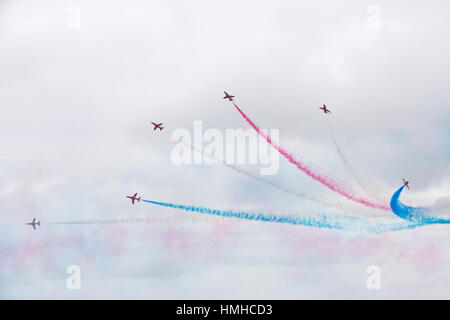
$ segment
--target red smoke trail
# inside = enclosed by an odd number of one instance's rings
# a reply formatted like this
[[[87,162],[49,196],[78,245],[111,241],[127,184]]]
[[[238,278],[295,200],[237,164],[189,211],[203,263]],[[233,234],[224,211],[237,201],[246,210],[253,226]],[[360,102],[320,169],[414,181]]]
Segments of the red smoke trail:
[[[297,160],[290,154],[271,140],[271,138],[263,132],[261,130],[233,101],[233,104],[246,121],[253,127],[253,129],[273,147],[284,157],[291,163],[301,170],[313,179],[321,183],[325,186],[350,200],[351,200],[364,205],[375,209],[379,209],[389,211],[391,210],[389,206],[374,202],[373,201],[355,196],[352,192],[345,190],[344,186],[340,185],[331,178],[320,174],[314,171],[301,162]]]

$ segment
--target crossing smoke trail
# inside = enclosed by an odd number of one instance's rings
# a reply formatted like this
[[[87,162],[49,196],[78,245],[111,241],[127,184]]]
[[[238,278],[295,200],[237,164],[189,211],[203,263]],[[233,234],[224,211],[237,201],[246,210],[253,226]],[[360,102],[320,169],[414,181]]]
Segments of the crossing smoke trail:
[[[193,150],[202,154],[216,161],[216,163],[223,165],[226,167],[231,169],[240,174],[244,175],[253,179],[257,181],[265,184],[285,193],[287,193],[299,198],[304,199],[322,204],[327,206],[331,206],[327,202],[313,196],[301,192],[297,192],[293,190],[280,185],[271,181],[265,179],[257,175],[233,165],[227,163],[221,160],[198,149],[193,146],[186,144],[188,146]]]
[[[355,208],[346,204],[341,201],[326,200],[307,193],[298,191],[291,188],[288,188],[257,175],[233,165],[229,164],[224,161],[219,159],[196,148],[188,143],[182,142],[184,144],[189,147],[194,151],[198,152],[216,161],[216,163],[223,165],[226,167],[231,169],[240,174],[244,175],[257,181],[265,184],[284,193],[288,194],[301,199],[310,201],[315,202],[321,204],[325,206],[334,208],[338,210],[342,210],[348,213],[351,212],[355,216],[366,217],[375,216],[379,214],[379,212],[370,212],[358,210],[355,211]]]
[[[366,194],[370,195],[370,193],[364,185],[364,184],[354,169],[353,169],[348,160],[345,156],[336,138],[333,130],[332,129],[330,122],[328,118],[326,118],[326,120],[330,135],[332,139],[333,143],[340,158],[347,170],[352,176],[357,183],[366,193]]]
[[[407,206],[400,202],[399,197],[405,186],[402,186],[395,192],[391,199],[390,204],[392,210],[395,214],[401,218],[415,223],[426,224],[450,224],[450,219],[436,215],[437,214],[433,212],[432,207],[413,207]]]
[[[328,215],[324,214],[318,217],[298,216],[278,216],[273,214],[251,213],[242,211],[238,212],[229,210],[219,210],[203,207],[182,205],[141,199],[142,201],[156,205],[170,208],[222,217],[242,219],[252,221],[270,222],[314,227],[319,228],[323,228],[370,233],[379,233],[391,231],[397,231],[415,228],[423,224],[407,221],[387,223],[380,219],[377,223],[373,221],[369,224],[367,220],[353,217],[337,216]]]
[[[271,138],[262,131],[233,101],[233,104],[238,111],[242,116],[253,128],[263,138],[283,156],[291,163],[295,165],[295,166],[313,179],[321,183],[325,186],[350,200],[364,205],[375,209],[379,209],[387,211],[390,211],[390,207],[374,201],[363,198],[358,197],[354,195],[351,191],[345,189],[343,185],[340,185],[335,181],[329,177],[323,175],[314,171],[303,163],[297,160],[290,154],[271,140]]]
[[[406,230],[433,224],[450,224],[450,218],[441,217],[433,213],[432,207],[413,207],[407,206],[400,202],[399,197],[405,186],[401,186],[392,196],[390,203],[393,212],[403,220],[399,222],[391,222],[386,219],[377,218],[370,221],[366,219],[342,215],[337,215],[323,214],[315,217],[307,216],[300,216],[292,215],[290,216],[239,211],[210,209],[205,207],[182,205],[148,200],[142,199],[142,201],[159,206],[203,214],[209,215],[222,218],[235,218],[240,220],[281,223],[285,224],[350,231],[364,233],[375,233],[377,234],[385,232]],[[47,224],[60,225],[84,225],[107,224],[137,224],[144,223],[148,224],[182,222],[211,222],[211,220],[204,220],[197,217],[191,217],[188,219],[178,218],[143,217],[136,217],[132,218],[127,218],[100,220],[86,220],[59,222],[47,222]]]

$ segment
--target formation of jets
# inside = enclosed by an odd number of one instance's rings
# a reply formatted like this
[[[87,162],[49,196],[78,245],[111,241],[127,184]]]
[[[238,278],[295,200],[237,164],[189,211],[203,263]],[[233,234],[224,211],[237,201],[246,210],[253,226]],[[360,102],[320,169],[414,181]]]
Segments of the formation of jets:
[[[141,197],[137,198],[137,194],[139,193],[136,193],[132,196],[127,196],[127,198],[131,199],[133,205],[136,200],[139,202],[140,202]]]
[[[153,130],[160,129],[160,132],[163,128],[164,130],[164,127],[162,127],[163,123],[160,123],[158,124],[154,122],[150,122],[153,124],[154,128]]]
[[[27,225],[31,225],[32,226],[35,231],[36,229],[36,225],[40,226],[40,221],[36,222],[36,218],[35,217],[32,221],[32,222],[27,223]]]
[[[141,198],[142,197],[137,197],[138,193],[133,194],[135,195],[129,196],[125,196],[130,199],[131,199],[133,205],[136,201],[140,202]],[[164,129],[164,127],[162,127],[163,123],[158,123],[152,122],[150,123],[154,126],[153,130],[159,129],[160,131]],[[36,218],[34,218],[32,222],[26,224],[32,226],[34,230],[36,230],[36,226],[40,226],[40,221],[36,222]],[[229,94],[225,91],[224,90],[225,97],[223,97],[223,99],[227,99],[230,101],[235,101],[232,99],[236,97],[234,96]],[[331,112],[324,103],[323,106],[318,109],[320,109],[326,114],[331,113]],[[403,185],[409,189],[409,181],[408,181],[403,178],[402,177],[403,183]]]

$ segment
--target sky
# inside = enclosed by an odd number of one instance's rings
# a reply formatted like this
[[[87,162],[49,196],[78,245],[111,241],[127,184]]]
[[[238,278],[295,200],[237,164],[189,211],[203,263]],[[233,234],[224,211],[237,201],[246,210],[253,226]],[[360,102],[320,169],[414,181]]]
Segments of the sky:
[[[448,2],[368,1],[231,1],[49,1],[0,0],[0,299],[288,299],[449,299],[450,241],[447,236],[448,226],[438,225],[381,234],[374,234],[218,218],[140,203],[133,205],[124,196],[139,192],[143,199],[213,208],[285,214],[313,215],[327,212],[398,220],[391,212],[380,212],[349,202],[305,175],[280,156],[278,174],[262,177],[272,182],[340,205],[342,211],[295,197],[221,165],[175,165],[170,156],[176,143],[170,138],[178,128],[194,132],[194,121],[202,121],[203,129],[250,129],[231,103],[222,100],[224,89],[236,96],[236,103],[262,128],[279,130],[279,143],[301,160],[362,192],[338,155],[319,107],[324,103],[333,111],[328,117],[339,145],[352,167],[367,187],[386,202],[400,185],[402,176],[410,180],[411,189],[402,193],[402,201],[410,205],[429,205],[450,195],[449,136],[448,130],[450,93],[447,88],[450,79]],[[68,290],[66,269],[73,264],[81,268],[81,290]],[[369,289],[367,268],[373,264],[381,269],[381,289]],[[113,219],[132,219],[126,223],[50,224],[67,221],[105,221]],[[259,176],[260,164],[236,165]],[[35,217],[42,222],[36,231],[25,225]],[[154,131],[150,121],[164,122],[164,131]],[[139,224],[132,218],[143,218]]]

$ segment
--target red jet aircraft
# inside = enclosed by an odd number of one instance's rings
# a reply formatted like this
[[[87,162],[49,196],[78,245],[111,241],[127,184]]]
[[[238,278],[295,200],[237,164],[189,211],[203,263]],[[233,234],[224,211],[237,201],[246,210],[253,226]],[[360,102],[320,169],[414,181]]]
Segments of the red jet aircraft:
[[[154,130],[158,129],[159,127],[160,131],[165,127],[161,127],[163,123],[159,123],[159,124],[152,122],[151,122],[154,126]]]
[[[230,95],[225,91],[224,90],[225,95],[226,96],[222,98],[225,99],[229,99],[229,101],[233,101],[233,98],[236,96]]]
[[[409,185],[409,181],[408,181],[403,178],[402,177],[403,183],[403,185],[407,187],[409,189],[410,189]]]
[[[321,106],[319,109],[323,110],[323,111],[325,114],[330,113],[331,113],[331,111],[327,109],[326,105],[324,103],[322,108]]]
[[[32,222],[28,223],[27,224],[27,225],[31,225],[34,229],[35,231],[36,229],[36,225],[40,226],[40,221],[38,222],[36,222],[36,218],[34,218]]]
[[[131,199],[132,203],[133,205],[135,200],[137,200],[139,203],[141,198],[142,197],[137,198],[137,193],[136,193],[132,196],[127,196],[127,198]]]

